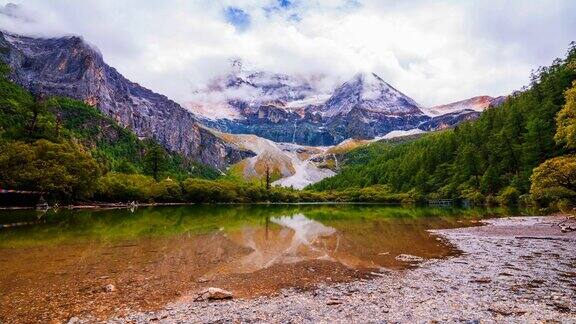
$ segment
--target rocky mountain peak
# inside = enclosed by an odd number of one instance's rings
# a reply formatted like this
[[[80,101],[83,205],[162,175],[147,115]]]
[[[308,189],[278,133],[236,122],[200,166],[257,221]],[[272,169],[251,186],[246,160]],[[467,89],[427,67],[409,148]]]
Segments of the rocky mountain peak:
[[[35,38],[15,35],[3,32],[0,32],[0,41],[5,48],[15,48],[23,55],[19,56],[6,56],[13,61],[7,63],[11,65],[17,63],[16,61],[21,60],[23,69],[14,69],[13,74],[17,81],[27,87],[33,87],[34,83],[29,75],[24,74],[25,70],[38,72],[45,78],[52,82],[58,82],[63,78],[79,80],[86,77],[86,73],[91,71],[94,75],[98,75],[97,71],[93,71],[100,65],[104,64],[101,53],[96,49],[88,44],[80,36],[68,36],[56,38]],[[39,89],[32,88],[33,92],[40,92]],[[58,73],[52,73],[52,71],[58,71]]]
[[[359,73],[335,90],[331,98],[325,104],[323,108],[324,115],[328,117],[339,115],[346,115],[353,109],[357,109],[394,116],[399,116],[408,114],[415,115],[423,115],[420,107],[414,100],[397,90],[374,73]]]
[[[361,99],[366,100],[370,100],[377,99],[382,93],[395,92],[399,92],[388,84],[384,80],[374,73],[358,73],[354,78],[355,83],[361,88]]]
[[[470,111],[481,112],[488,108],[493,107],[497,107],[504,101],[506,97],[493,97],[485,95],[470,98],[447,104],[439,105],[424,109],[424,110],[428,115],[433,117],[442,115],[447,114],[451,114],[460,112],[465,111]]]

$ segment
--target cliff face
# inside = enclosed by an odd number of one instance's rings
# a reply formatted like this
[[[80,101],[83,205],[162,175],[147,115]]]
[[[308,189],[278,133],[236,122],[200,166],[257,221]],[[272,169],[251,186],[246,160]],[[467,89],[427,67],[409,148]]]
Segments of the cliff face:
[[[244,158],[253,154],[225,142],[206,129],[199,125],[194,115],[176,103],[165,97],[128,80],[114,69],[105,63],[100,53],[78,37],[66,37],[50,39],[41,39],[11,35],[0,32],[0,58],[12,68],[11,76],[12,80],[28,89],[33,93],[40,96],[66,96],[80,100],[97,107],[104,113],[114,118],[121,124],[133,131],[139,137],[153,138],[169,150],[174,151],[213,167],[221,169]]]

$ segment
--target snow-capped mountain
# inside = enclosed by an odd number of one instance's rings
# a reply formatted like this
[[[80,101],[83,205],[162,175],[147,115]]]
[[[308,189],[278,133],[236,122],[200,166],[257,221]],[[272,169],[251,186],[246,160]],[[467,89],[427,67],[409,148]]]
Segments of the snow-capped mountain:
[[[374,73],[363,73],[357,75],[336,89],[332,95],[321,108],[321,114],[326,122],[326,126],[334,135],[337,143],[348,138],[372,139],[381,136],[395,130],[407,130],[415,128],[430,118],[424,114],[419,105],[412,99],[394,88]]]
[[[429,119],[414,100],[397,90],[373,73],[358,74],[351,79],[329,93],[322,92],[309,80],[305,78],[264,72],[237,73],[215,79],[199,98],[220,98],[225,100],[188,103],[187,107],[197,114],[206,126],[222,131],[237,134],[254,134],[278,142],[286,142],[307,145],[327,146],[336,144],[348,138],[372,138],[383,135],[393,130],[405,130],[414,128]]]
[[[464,121],[476,119],[485,108],[499,105],[506,97],[480,96],[444,105],[427,108],[420,105],[414,100],[391,85],[374,73],[358,73],[349,80],[331,90],[321,90],[314,78],[259,71],[247,72],[238,67],[231,73],[214,79],[205,90],[199,92],[198,101],[187,105],[207,127],[234,134],[253,134],[277,142],[316,146],[328,146],[335,145],[349,138],[364,139],[380,138],[391,132],[417,129],[428,131],[452,127]],[[241,63],[235,62],[236,67]]]
[[[473,110],[471,111],[481,112],[488,108],[492,106],[497,106],[502,103],[502,101],[506,98],[502,96],[500,97],[482,96],[478,96],[448,104],[440,105],[429,108],[424,109],[425,113],[429,115],[434,117],[446,114],[459,112],[467,110]]]
[[[349,114],[354,109],[360,109],[389,116],[419,115],[423,115],[421,108],[415,101],[394,88],[374,73],[359,73],[351,80],[345,83],[335,90],[333,95],[329,99],[322,107],[322,114],[326,117],[330,117]]]

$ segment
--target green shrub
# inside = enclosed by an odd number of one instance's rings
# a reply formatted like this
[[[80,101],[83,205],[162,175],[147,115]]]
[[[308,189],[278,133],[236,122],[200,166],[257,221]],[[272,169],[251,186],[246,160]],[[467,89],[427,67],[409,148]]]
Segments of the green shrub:
[[[99,176],[100,170],[96,161],[84,147],[76,143],[65,141],[61,143],[56,143],[46,140],[41,140],[31,143],[27,143],[19,141],[10,141],[0,140],[0,187],[27,190],[32,190],[45,192],[52,198],[68,200],[89,198],[94,193],[94,184]]]
[[[485,205],[489,207],[493,207],[498,205],[499,203],[498,199],[493,195],[487,195],[485,199]]]
[[[568,199],[564,198],[559,200],[558,201],[556,204],[556,208],[560,211],[564,213],[568,213],[572,211],[574,206],[572,201]]]
[[[169,178],[158,182],[154,185],[152,192],[153,191],[152,195],[155,201],[166,202],[175,202],[182,201],[183,198],[182,191],[180,184],[176,181]]]
[[[497,199],[500,204],[504,206],[513,206],[517,205],[519,201],[520,193],[515,187],[509,186],[503,189],[498,196]]]
[[[532,199],[536,202],[536,204],[542,207],[546,207],[555,205],[559,200],[564,199],[575,199],[576,197],[574,192],[561,187],[554,187],[533,191],[531,195]]]
[[[482,206],[486,202],[486,198],[485,197],[480,191],[476,190],[464,190],[461,194],[461,198],[469,201],[470,204],[476,206]]]
[[[130,201],[134,200],[139,201],[147,201],[152,199],[156,182],[152,177],[138,174],[109,173],[98,180],[96,196],[97,199],[107,201]]]
[[[519,204],[523,207],[536,207],[537,205],[537,203],[534,198],[531,194],[524,194],[519,196]]]
[[[189,178],[182,182],[182,188],[184,192],[184,196],[186,201],[201,203],[218,202],[236,202],[239,200],[238,193],[239,187],[232,182],[222,181],[213,181],[193,178]]]

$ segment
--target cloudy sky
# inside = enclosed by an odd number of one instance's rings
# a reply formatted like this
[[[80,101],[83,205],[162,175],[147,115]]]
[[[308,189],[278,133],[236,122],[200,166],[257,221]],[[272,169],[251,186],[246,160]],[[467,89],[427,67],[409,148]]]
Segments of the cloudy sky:
[[[0,29],[22,34],[47,37],[74,34],[83,36],[86,41],[99,48],[107,62],[130,79],[181,102],[189,100],[193,91],[214,76],[226,72],[231,58],[240,58],[253,69],[304,75],[324,75],[330,87],[361,71],[372,71],[426,107],[482,94],[495,95],[506,94],[527,84],[531,70],[550,63],[554,58],[563,56],[570,42],[576,39],[576,1],[572,0],[493,0],[477,1],[455,0],[421,1],[355,0],[187,0],[82,0],[11,0],[17,7],[0,0]]]

